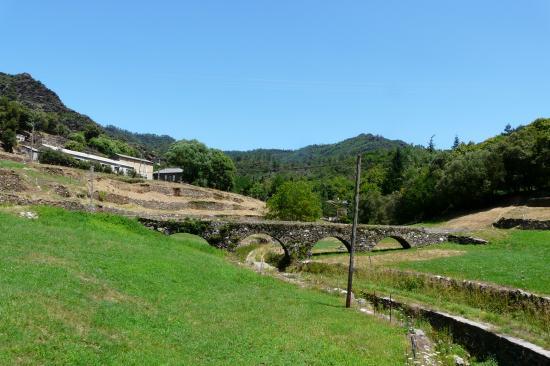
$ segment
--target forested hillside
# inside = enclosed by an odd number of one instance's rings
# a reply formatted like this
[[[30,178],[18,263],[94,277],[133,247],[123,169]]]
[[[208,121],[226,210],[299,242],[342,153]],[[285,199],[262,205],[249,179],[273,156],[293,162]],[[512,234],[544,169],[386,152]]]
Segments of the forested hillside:
[[[427,147],[409,145],[401,140],[392,140],[369,134],[362,134],[335,144],[313,145],[297,150],[261,149],[247,152],[231,151],[226,153],[231,159],[218,150],[210,149],[197,141],[182,140],[175,144],[172,136],[134,133],[111,125],[103,127],[86,116],[67,108],[56,94],[28,74],[11,75],[0,73],[0,140],[5,150],[11,151],[15,145],[15,134],[30,131],[33,125],[36,130],[64,137],[65,147],[74,150],[100,153],[108,156],[119,153],[161,161],[161,166],[177,166],[184,169],[184,180],[189,183],[226,190],[230,190],[264,200],[270,199],[285,182],[305,181],[317,200],[323,217],[336,217],[341,221],[349,220],[352,194],[355,156],[361,152],[363,159],[360,220],[364,223],[409,223],[436,217],[456,210],[477,208],[493,203],[507,195],[520,193],[529,195],[550,189],[550,119],[539,119],[526,126],[515,128],[507,126],[503,133],[478,144],[462,142],[457,138],[451,150],[439,150],[430,142]],[[300,182],[299,188],[306,193],[307,187]],[[287,185],[286,192],[294,189]],[[277,201],[283,202],[282,197],[277,197]]]
[[[156,157],[160,157],[167,152],[170,145],[176,141],[173,137],[166,135],[159,135],[151,133],[136,133],[111,125],[107,125],[104,129],[111,137],[131,143],[146,148],[150,153]]]
[[[237,191],[264,200],[269,199],[284,182],[302,180],[308,182],[319,198],[324,216],[335,216],[339,208],[348,208],[348,216],[339,219],[349,220],[352,195],[355,154],[363,151],[363,169],[361,190],[360,219],[362,223],[410,223],[435,217],[461,209],[471,209],[488,205],[507,195],[540,193],[550,188],[550,119],[539,119],[530,124],[513,129],[508,125],[503,133],[478,144],[460,142],[457,137],[451,150],[438,150],[431,143],[425,148],[367,135],[362,135],[335,145],[314,146],[295,151],[258,150],[247,153],[229,153],[235,160],[239,173],[236,186]],[[367,141],[375,139],[380,143],[373,148]]]
[[[404,142],[399,140],[390,140],[383,137],[370,134],[362,134],[360,135],[334,144],[312,145],[296,150],[261,149],[243,152],[241,151],[228,151],[227,154],[233,158],[236,163],[238,171],[241,175],[252,176],[260,176],[264,173],[272,171],[279,172],[314,169],[321,165],[336,165],[344,161],[347,161],[358,153],[388,151],[398,147],[405,148],[410,146]]]
[[[27,73],[11,75],[0,72],[0,125],[3,140],[13,142],[16,133],[29,132],[34,124],[36,131],[61,136],[67,140],[67,148],[75,150],[95,152],[106,155],[120,153],[153,159],[157,158],[167,150],[167,146],[175,140],[170,137],[151,134],[136,134],[112,126],[104,127],[85,115],[79,113],[66,107],[57,94]]]

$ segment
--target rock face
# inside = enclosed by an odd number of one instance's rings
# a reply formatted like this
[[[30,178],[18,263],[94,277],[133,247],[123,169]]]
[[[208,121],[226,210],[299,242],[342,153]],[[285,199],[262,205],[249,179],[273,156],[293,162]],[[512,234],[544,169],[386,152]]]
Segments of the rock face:
[[[280,244],[290,260],[303,259],[311,255],[311,251],[314,245],[320,240],[327,237],[334,237],[341,241],[349,251],[350,247],[348,240],[351,236],[351,225],[337,224],[266,221],[239,222],[233,221],[209,221],[205,220],[163,221],[141,218],[140,220],[144,225],[156,230],[170,234],[180,232],[186,232],[198,235],[207,240],[211,245],[232,250],[236,248],[243,239],[255,234],[265,234],[270,236]],[[378,242],[387,237],[395,238],[404,248],[418,247],[448,241],[448,234],[441,232],[427,231],[421,228],[398,226],[381,226],[359,225],[357,233],[356,251],[366,251],[374,247]]]
[[[14,97],[30,107],[40,109],[46,112],[67,112],[69,110],[62,102],[56,94],[39,81],[35,80],[30,74],[26,73],[11,75],[3,73],[0,73],[0,94]]]
[[[46,112],[54,112],[59,114],[60,121],[72,130],[82,129],[86,124],[96,124],[93,120],[86,116],[76,112],[66,107],[56,93],[49,89],[42,83],[27,73],[13,75],[0,73],[0,96],[7,96],[21,102],[25,105],[34,110],[38,110]]]

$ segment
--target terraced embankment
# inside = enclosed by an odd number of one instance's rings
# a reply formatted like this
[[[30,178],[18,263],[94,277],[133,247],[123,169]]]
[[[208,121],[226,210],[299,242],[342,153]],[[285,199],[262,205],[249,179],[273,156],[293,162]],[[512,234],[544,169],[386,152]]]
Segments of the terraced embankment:
[[[133,180],[106,174],[95,174],[93,181],[93,203],[96,209],[134,216],[148,216],[172,218],[195,216],[196,217],[211,217],[262,218],[265,211],[265,202],[236,194],[184,184],[157,181]],[[7,203],[23,205],[44,204],[69,208],[85,208],[90,206],[90,177],[88,172],[76,169],[44,165],[11,160],[1,160],[5,158],[18,159],[15,155],[3,154],[0,158],[0,203]]]

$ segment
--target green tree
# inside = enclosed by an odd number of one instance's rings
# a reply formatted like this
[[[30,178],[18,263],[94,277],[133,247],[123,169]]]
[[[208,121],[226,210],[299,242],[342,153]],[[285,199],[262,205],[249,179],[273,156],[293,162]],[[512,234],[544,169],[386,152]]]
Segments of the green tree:
[[[202,143],[196,140],[181,140],[171,145],[165,155],[165,157],[169,165],[182,168],[183,169],[183,173],[182,177],[184,182],[191,183],[196,183],[203,175],[204,170],[208,163],[208,148]]]
[[[507,124],[504,129],[503,135],[507,135],[511,134],[514,130],[511,125],[512,124]]]
[[[305,181],[289,181],[284,183],[278,188],[276,193],[267,202],[268,212],[268,217],[285,220],[298,221],[314,221],[320,218],[322,213],[321,204],[319,196],[313,192],[311,185]]]
[[[383,191],[386,195],[400,189],[402,185],[403,181],[404,167],[404,157],[401,149],[397,148],[394,153],[391,160],[390,165],[387,176],[385,177],[385,181],[383,185]]]
[[[180,167],[183,171],[183,181],[189,183],[200,185],[223,190],[231,190],[235,182],[236,170],[234,162],[220,150],[210,149],[203,144],[196,140],[181,140],[171,145],[166,154],[165,157],[169,165]]]
[[[98,125],[90,123],[88,124],[87,124],[84,130],[84,136],[87,141],[90,141],[91,139],[99,137],[102,133],[101,129]]]
[[[266,189],[266,186],[260,182],[257,182],[253,183],[248,192],[248,196],[265,201],[268,197],[268,193]]]
[[[435,150],[435,146],[434,139],[435,135],[432,135],[430,138],[427,149],[430,153],[433,153]]]
[[[16,137],[16,132],[11,129],[5,129],[2,133],[0,137],[0,141],[2,142],[3,148],[6,152],[12,153],[13,151],[13,147],[15,147],[17,142]]]
[[[208,163],[207,178],[207,186],[213,188],[227,191],[231,190],[235,183],[236,169],[233,160],[231,159],[220,150],[211,149],[207,159]]]
[[[456,150],[460,145],[460,141],[458,135],[455,135],[454,142],[453,140],[452,150]]]

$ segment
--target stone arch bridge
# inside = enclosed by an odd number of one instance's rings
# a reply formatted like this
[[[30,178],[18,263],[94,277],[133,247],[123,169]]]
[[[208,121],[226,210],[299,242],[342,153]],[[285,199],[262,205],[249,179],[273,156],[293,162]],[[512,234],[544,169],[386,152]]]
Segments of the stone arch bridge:
[[[166,221],[147,218],[139,218],[141,223],[150,228],[167,234],[171,234],[183,232],[197,235],[205,239],[210,245],[231,250],[237,248],[242,240],[254,234],[266,234],[276,240],[282,247],[287,257],[291,260],[300,260],[309,257],[314,246],[321,239],[331,237],[338,239],[350,250],[351,225],[343,224],[270,221],[228,221],[189,219],[181,221]],[[439,243],[450,240],[457,237],[442,231],[429,230],[421,227],[358,225],[357,233],[356,251],[367,251],[376,246],[378,242],[387,237],[395,238],[405,249]],[[458,237],[462,239],[474,239],[466,237]]]

